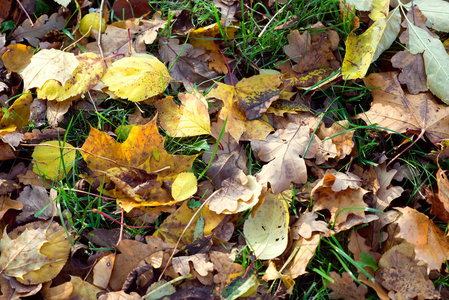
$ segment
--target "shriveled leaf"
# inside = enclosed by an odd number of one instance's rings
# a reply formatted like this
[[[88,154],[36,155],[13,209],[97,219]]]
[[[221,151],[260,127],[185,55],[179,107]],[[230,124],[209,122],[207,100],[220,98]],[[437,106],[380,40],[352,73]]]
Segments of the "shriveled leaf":
[[[4,215],[9,209],[22,210],[23,206],[24,205],[20,202],[15,200],[9,199],[11,198],[5,195],[1,195],[3,196],[0,196],[0,220],[2,219]]]
[[[311,212],[307,212],[302,214],[298,220],[291,226],[292,238],[295,239],[299,239],[302,237],[309,240],[314,232],[319,232],[326,233],[328,230],[326,222],[316,220],[318,214]]]
[[[171,80],[171,78],[165,65],[155,57],[150,55],[143,57],[125,57],[113,63],[111,67],[108,68],[101,81],[113,92],[119,97],[128,99],[134,102],[139,102],[160,94],[166,89]]]
[[[202,95],[198,93],[192,94],[187,94],[179,93],[178,96],[181,103],[180,105],[175,105],[171,96],[156,102],[155,105],[158,111],[158,117],[161,123],[161,125],[167,132],[170,136],[177,137],[182,137],[195,136],[205,134],[211,134],[210,125],[210,120],[207,102]]]
[[[440,270],[442,263],[445,262],[449,254],[449,241],[445,234],[434,223],[434,222],[425,215],[409,207],[402,208],[394,208],[401,212],[402,214],[397,221],[400,230],[397,236],[414,245],[415,249],[416,258],[427,263],[427,268],[428,272],[435,269]]]
[[[206,276],[213,271],[213,265],[208,259],[207,255],[204,253],[198,253],[190,256],[183,256],[177,257],[172,260],[174,270],[181,275],[185,276],[192,272],[191,271],[190,262],[191,262],[195,271],[202,276]]]
[[[74,148],[71,144],[58,141],[48,141],[36,147],[33,153],[33,165],[34,163],[33,171],[37,174],[42,175],[47,178],[53,180],[63,180],[72,168],[75,160],[76,152],[66,148]]]
[[[288,229],[289,219],[288,208],[285,202],[275,195],[271,193],[267,193],[261,206],[253,217],[249,217],[245,222],[243,231],[247,241],[251,248],[255,252],[255,256],[262,260],[275,258],[284,252],[287,246],[288,240]]]
[[[20,73],[24,81],[24,91],[35,87],[40,88],[44,85],[46,81],[53,79],[59,82],[63,85],[71,78],[74,71],[79,66],[79,62],[73,53],[69,53],[54,49],[43,49],[32,57],[29,65]]]

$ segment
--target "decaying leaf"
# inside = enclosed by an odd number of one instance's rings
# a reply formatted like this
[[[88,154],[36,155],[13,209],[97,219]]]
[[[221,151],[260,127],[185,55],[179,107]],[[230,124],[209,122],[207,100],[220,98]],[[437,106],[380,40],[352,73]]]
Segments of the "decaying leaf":
[[[362,285],[358,286],[354,283],[352,278],[347,272],[343,272],[341,277],[335,272],[333,271],[328,274],[335,282],[327,281],[327,287],[334,291],[328,295],[333,299],[346,299],[361,300],[366,299],[365,296],[368,291],[367,287]]]
[[[327,233],[328,229],[327,227],[327,223],[323,221],[317,221],[318,214],[312,212],[308,212],[301,215],[299,219],[291,226],[292,236],[293,239],[300,239],[301,237],[309,240],[314,232],[318,232]]]
[[[430,93],[421,93],[417,95],[413,95],[403,91],[397,78],[397,73],[374,73],[364,79],[365,83],[367,87],[380,87],[371,90],[374,100],[369,111],[358,115],[369,124],[377,123],[379,127],[387,128],[393,131],[401,133],[410,132],[420,132],[424,131],[429,139],[433,141],[441,139],[447,139],[449,136],[449,107],[439,104]]]
[[[221,100],[224,102],[223,107],[220,111],[219,118],[223,121],[227,119],[226,129],[237,142],[239,141],[241,137],[248,140],[265,140],[266,137],[273,129],[268,123],[261,120],[248,120],[244,113],[240,108],[239,99],[244,99],[251,100],[250,96],[268,89],[276,89],[281,83],[280,75],[257,75],[240,81],[235,87],[228,85],[218,83],[218,87],[211,91],[208,95],[208,97],[213,97]]]
[[[39,43],[39,39],[43,38],[45,34],[50,31],[55,30],[60,30],[64,28],[66,24],[63,16],[57,13],[53,13],[49,18],[47,15],[43,15],[38,18],[34,24],[31,23],[29,19],[25,19],[22,25],[15,30],[12,35],[19,42],[25,39],[29,42],[31,46],[36,47]]]
[[[286,203],[274,194],[268,192],[265,196],[264,202],[253,217],[249,217],[245,222],[243,231],[247,241],[251,248],[259,259],[271,259],[276,257],[284,252],[288,242],[288,226],[289,220],[288,209]]]
[[[375,275],[379,277],[382,284],[386,289],[390,290],[389,296],[395,299],[411,299],[415,297],[423,299],[432,299],[439,298],[440,294],[436,291],[432,281],[430,281],[424,269],[419,267],[415,261],[409,257],[398,251],[396,251],[391,256],[392,266],[388,268],[378,270]]]
[[[444,234],[434,223],[434,222],[425,215],[409,207],[403,208],[394,208],[401,212],[402,214],[396,222],[399,226],[399,232],[397,236],[414,245],[415,249],[416,258],[427,263],[427,268],[428,272],[435,269],[438,270],[441,268],[441,264],[446,260],[449,254],[449,240]]]
[[[427,80],[424,68],[424,63],[423,59],[422,54],[412,54],[408,51],[400,51],[394,55],[391,59],[393,67],[402,69],[402,70],[398,77],[399,81],[403,84],[407,84],[407,88],[410,93],[415,95],[421,92],[424,92],[428,90],[426,84]]]

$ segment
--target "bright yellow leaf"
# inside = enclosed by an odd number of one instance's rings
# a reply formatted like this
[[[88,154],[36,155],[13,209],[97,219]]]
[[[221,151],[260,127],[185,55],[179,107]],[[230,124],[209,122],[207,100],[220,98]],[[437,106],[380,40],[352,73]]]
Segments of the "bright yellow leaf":
[[[2,56],[2,60],[9,73],[10,72],[19,72],[27,66],[31,62],[31,58],[34,54],[35,48],[21,44],[12,44],[8,46],[7,45],[5,53]]]
[[[172,197],[177,201],[181,201],[185,200],[189,198],[196,193],[197,189],[197,180],[194,174],[192,173],[183,172],[178,175],[174,181],[171,189]]]
[[[125,57],[113,63],[111,67],[108,68],[101,81],[113,92],[118,96],[134,102],[138,102],[160,94],[165,90],[172,79],[169,74],[165,65],[155,57],[151,55],[147,55],[147,57]]]
[[[194,136],[206,134],[211,134],[210,125],[210,120],[207,101],[205,99],[200,93],[190,94],[186,94],[180,93],[178,96],[181,103],[180,105],[175,104],[171,96],[154,103],[158,111],[158,117],[162,127],[166,130],[169,135],[175,137],[179,137]]]
[[[32,156],[33,158],[33,172],[42,175],[46,178],[53,180],[61,180],[65,178],[67,173],[72,169],[76,154],[75,150],[65,149],[68,148],[74,148],[72,145],[55,140],[53,141],[43,142],[42,145],[37,146],[34,151]]]

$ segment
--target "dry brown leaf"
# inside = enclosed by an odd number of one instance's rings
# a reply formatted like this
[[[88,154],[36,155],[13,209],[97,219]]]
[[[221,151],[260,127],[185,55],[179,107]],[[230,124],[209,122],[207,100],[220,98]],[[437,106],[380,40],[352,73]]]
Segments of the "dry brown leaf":
[[[338,273],[333,271],[328,274],[335,282],[327,281],[327,287],[334,291],[329,294],[330,299],[341,299],[362,300],[366,299],[365,296],[368,291],[367,287],[362,285],[358,286],[354,283],[352,278],[347,272],[343,272],[341,278]]]
[[[16,41],[21,42],[24,38],[28,41],[30,45],[34,47],[38,46],[40,39],[44,37],[47,32],[54,30],[60,30],[64,28],[66,24],[63,16],[55,13],[48,17],[47,15],[43,15],[39,17],[33,25],[29,19],[25,19],[22,25],[17,28],[12,34]]]
[[[318,218],[318,214],[311,212],[307,212],[302,214],[298,220],[291,226],[291,233],[294,240],[302,238],[309,239],[312,235],[312,233],[317,232],[326,233],[328,232],[327,223],[323,221],[315,220]]]
[[[374,73],[364,79],[366,87],[381,87],[370,90],[374,99],[369,111],[358,115],[358,117],[363,119],[368,124],[372,124],[377,123],[378,127],[388,128],[390,133],[393,131],[401,133],[410,132],[415,132],[419,133],[423,131],[432,142],[441,139],[445,139],[449,138],[449,107],[438,103],[430,93],[421,93],[417,95],[413,95],[403,91],[397,78],[397,73],[388,72],[384,73]]]
[[[44,297],[48,300],[52,300],[69,299],[73,291],[73,286],[71,282],[66,282],[57,286],[51,287],[51,281],[44,284],[42,289],[41,292]]]
[[[20,194],[17,200],[23,204],[23,211],[17,216],[16,220],[20,223],[28,221],[34,218],[35,214],[39,212],[37,218],[43,220],[47,220],[53,217],[58,215],[56,205],[52,200],[47,191],[44,187],[36,186],[30,187],[26,186]]]
[[[424,92],[428,90],[426,83],[427,83],[426,77],[423,57],[421,53],[417,54],[412,54],[408,51],[404,50],[397,53],[391,58],[391,62],[393,67],[401,69],[401,72],[398,77],[400,83],[407,85],[407,88],[410,93],[415,95],[421,92]]]
[[[313,234],[310,239],[301,238],[293,243],[292,248],[295,251],[297,251],[290,263],[289,263],[285,269],[284,274],[289,276],[294,279],[306,273],[307,273],[306,268],[309,262],[315,254],[315,253],[320,241],[320,234]]]
[[[97,297],[96,295],[102,290],[94,286],[88,282],[83,280],[79,277],[75,276],[70,276],[71,280],[70,281],[73,287],[73,290],[71,295],[72,297],[77,296],[81,297],[83,299],[96,299]]]
[[[440,270],[442,263],[446,261],[446,259],[449,254],[449,238],[444,235],[444,232],[439,229],[434,223],[434,222],[425,215],[410,207],[403,208],[394,208],[401,212],[402,214],[396,222],[399,226],[399,232],[397,236],[402,239],[415,246],[416,259],[424,261],[428,266],[428,272],[435,269]]]
[[[289,123],[286,129],[278,129],[275,133],[268,136],[265,141],[256,140],[251,142],[252,148],[256,151],[259,158],[263,161],[268,162],[257,175],[258,181],[262,183],[270,182],[273,193],[277,194],[289,188],[291,182],[300,184],[307,182],[307,171],[304,158],[313,158],[318,150],[319,142],[314,139],[309,146],[310,134],[310,130],[308,126],[300,126],[293,123]]]
[[[414,260],[400,252],[396,251],[391,255],[392,267],[376,270],[376,278],[378,277],[382,284],[386,289],[390,290],[389,295],[391,299],[412,299],[416,297],[419,299],[430,299],[439,298],[440,294],[436,291],[432,282],[428,278],[424,268],[420,268]]]
[[[22,210],[23,206],[24,205],[20,202],[15,200],[9,199],[11,198],[5,195],[1,195],[3,196],[0,196],[0,220],[2,219],[6,212],[10,209],[18,210]]]
[[[109,253],[98,260],[93,269],[93,285],[99,288],[106,289],[110,280],[115,259],[115,253]]]
[[[337,159],[337,160],[342,159],[348,155],[350,155],[355,144],[354,145],[353,137],[354,131],[348,131],[343,133],[348,127],[349,121],[344,120],[336,122],[330,127],[326,128],[324,123],[322,123],[316,133],[319,138],[323,140],[328,139],[332,137],[330,140],[332,144],[334,144],[336,148],[336,152],[334,153],[331,152],[331,157]]]
[[[187,256],[174,257],[172,260],[173,267],[175,271],[183,276],[190,274],[191,272],[190,261],[193,265],[193,269],[201,276],[206,276],[210,274],[214,269],[213,263],[210,262],[207,255],[204,253],[198,253],[198,254]]]
[[[356,207],[365,208],[369,206],[363,201],[363,197],[368,191],[360,187],[360,179],[355,174],[349,173],[331,172],[329,171],[315,186],[312,190],[311,194],[314,200],[313,212],[323,209],[327,209],[331,214],[330,222],[338,227],[348,220],[350,213],[360,218],[365,219],[365,214],[363,210],[357,209],[346,209],[350,207]]]

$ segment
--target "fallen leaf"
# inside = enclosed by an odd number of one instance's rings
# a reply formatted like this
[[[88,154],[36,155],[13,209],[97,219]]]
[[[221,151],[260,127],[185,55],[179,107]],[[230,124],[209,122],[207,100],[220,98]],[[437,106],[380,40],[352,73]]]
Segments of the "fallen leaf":
[[[399,226],[399,232],[397,236],[402,239],[415,246],[416,259],[422,260],[427,263],[427,268],[428,272],[435,269],[440,270],[442,263],[446,261],[446,259],[449,254],[449,240],[444,234],[434,223],[434,222],[425,215],[409,207],[403,208],[395,208],[403,214],[396,221]]]
[[[260,120],[248,120],[240,108],[239,101],[238,99],[246,98],[251,95],[269,89],[275,89],[281,84],[280,75],[256,75],[249,78],[244,79],[238,83],[235,87],[219,83],[218,84],[217,88],[213,89],[207,96],[216,98],[222,100],[224,103],[223,108],[220,110],[219,117],[223,121],[227,119],[226,128],[226,132],[229,132],[237,143],[243,135],[246,140],[265,140],[266,137],[273,128],[267,123]]]
[[[119,0],[114,3],[112,9],[116,12],[117,19],[124,20],[136,17],[139,18],[144,15],[151,11],[151,8],[147,1],[143,0]]]
[[[363,201],[363,197],[368,191],[360,187],[354,185],[361,180],[356,175],[349,173],[349,176],[343,173],[338,172],[333,174],[328,173],[316,184],[311,193],[313,199],[314,206],[312,211],[315,212],[326,208],[331,214],[330,222],[337,227],[344,223],[350,216],[352,214],[363,219],[365,218],[365,213],[363,209],[369,206]],[[349,209],[351,208],[360,208],[358,209]]]
[[[70,279],[71,284],[72,282],[73,290],[70,297],[74,297],[78,296],[82,298],[83,299],[96,299],[97,297],[96,295],[102,290],[94,286],[88,282],[83,280],[79,277],[75,276],[70,276],[71,280]]]
[[[313,234],[309,239],[301,238],[293,243],[292,247],[293,251],[297,251],[294,256],[291,262],[290,261],[285,269],[284,274],[289,276],[294,279],[302,275],[307,273],[306,268],[312,258],[315,254],[316,250],[319,245],[320,241],[320,234]]]
[[[265,198],[261,206],[257,211],[255,215],[250,217],[245,221],[243,231],[248,244],[254,252],[256,257],[263,260],[275,258],[284,252],[287,246],[288,240],[288,231],[289,217],[287,204],[277,196],[269,192],[265,194]]]
[[[160,94],[166,89],[171,80],[171,78],[165,65],[152,55],[144,55],[146,56],[129,57],[125,57],[114,62],[111,67],[108,68],[101,80],[107,87],[119,97],[126,98],[134,102],[139,102]]]
[[[355,28],[348,36],[346,43],[346,52],[342,66],[342,74],[345,79],[355,79],[364,77],[372,61],[377,48],[377,46],[385,30],[388,21],[386,21],[389,9],[389,0],[375,0],[372,4],[374,8],[371,12],[370,17],[374,22],[364,33],[358,36],[354,34]]]
[[[429,280],[425,273],[422,272],[416,262],[409,257],[400,252],[396,252],[391,255],[391,258],[393,265],[392,267],[378,270],[376,274],[380,279],[383,286],[390,291],[389,296],[398,299],[410,299],[417,297],[424,299],[440,298],[440,294],[436,291],[432,281]]]
[[[54,180],[63,180],[72,168],[75,160],[76,151],[70,149],[75,147],[69,144],[59,141],[48,141],[36,147],[33,153],[33,172],[49,179]]]
[[[219,47],[216,42],[210,39],[217,38],[222,39],[224,38],[228,40],[234,38],[234,35],[238,28],[230,26],[226,27],[221,26],[226,36],[227,37],[222,37],[220,28],[217,22],[208,26],[191,31],[189,39],[192,46],[196,48],[203,47],[210,52],[210,56],[211,60],[209,63],[209,67],[221,73],[227,74],[228,70],[226,65],[228,59],[219,51]]]
[[[341,278],[338,273],[333,271],[328,274],[335,282],[327,281],[327,287],[333,291],[328,295],[332,299],[347,299],[362,300],[366,299],[366,295],[368,291],[367,287],[362,285],[358,286],[354,283],[352,278],[347,272],[343,272]]]
[[[171,192],[172,196],[175,201],[181,201],[185,200],[189,198],[195,194],[197,190],[197,179],[193,173],[184,172],[179,174],[174,181],[171,188]]]
[[[170,188],[179,173],[190,171],[195,156],[173,155],[168,154],[164,148],[164,139],[158,132],[155,118],[149,123],[142,126],[136,125],[132,127],[127,139],[122,143],[117,142],[111,137],[105,133],[92,128],[90,134],[82,148],[82,154],[89,168],[101,179],[106,175],[106,180],[103,184],[107,188],[107,183],[114,182],[115,186],[111,189],[103,189],[104,193],[117,198],[117,203],[128,212],[135,207],[169,205],[178,202],[171,197]],[[87,178],[90,182],[95,182],[95,177]]]
[[[211,134],[210,125],[210,119],[208,111],[208,104],[204,97],[198,93],[184,94],[179,92],[178,97],[181,103],[180,105],[175,104],[172,97],[168,97],[155,103],[158,113],[158,117],[162,127],[166,130],[169,135],[173,137],[180,137],[195,136],[205,134]]]
[[[311,212],[307,212],[300,215],[300,217],[291,227],[292,239],[297,240],[301,238],[310,239],[313,233],[315,232],[328,233],[327,223],[323,221],[317,221],[316,218],[318,218],[318,214]]]
[[[24,81],[24,90],[28,90],[35,87],[40,88],[44,85],[46,81],[53,79],[61,83],[62,87],[71,78],[73,73],[78,66],[79,62],[73,53],[69,53],[53,49],[43,49],[34,55],[31,59],[30,64],[20,73]]]
[[[53,79],[47,80],[43,86],[37,90],[37,94],[38,98],[43,99],[61,101],[80,96],[88,91],[98,84],[105,70],[105,65],[103,59],[96,55],[97,54],[87,52],[76,56],[79,64],[73,73],[70,79],[66,81],[63,86],[59,81]]]
[[[21,44],[16,44],[14,45],[12,44],[6,47],[6,52],[2,56],[2,60],[5,67],[7,68],[8,72],[19,72],[23,69],[31,62],[31,58],[34,54],[35,48],[31,47]]]
[[[233,178],[225,178],[220,186],[222,187],[209,197],[209,209],[219,214],[234,214],[253,208],[259,201],[259,197],[261,196],[263,188],[261,184],[256,181],[255,177],[248,175],[247,178],[247,182],[244,184]]]
[[[446,1],[438,0],[433,1],[431,0],[417,0],[412,4],[418,6],[420,11],[423,13],[428,20],[425,24],[438,31],[449,32],[449,27],[446,21],[446,17],[449,12],[449,5]]]
[[[313,158],[318,150],[318,142],[312,142],[309,146],[310,136],[310,130],[308,126],[300,126],[293,123],[289,123],[286,129],[278,129],[275,133],[268,136],[265,141],[252,141],[251,146],[256,151],[259,158],[263,161],[268,162],[257,175],[257,178],[260,183],[270,182],[273,193],[277,194],[289,188],[291,182],[300,184],[307,182],[307,171],[304,158]]]
[[[198,253],[198,254],[187,256],[174,257],[172,260],[174,270],[181,275],[185,276],[191,273],[190,266],[191,261],[193,265],[193,269],[197,272],[202,276],[206,276],[214,270],[213,265],[208,259],[207,255],[204,253]]]
[[[52,282],[49,282],[45,283],[41,291],[42,295],[46,298],[44,299],[53,300],[68,299],[73,291],[73,286],[71,282],[66,282],[57,286],[50,287],[51,283]]]
[[[70,249],[70,243],[64,229],[58,224],[54,222],[48,222],[41,221],[26,224],[28,225],[18,227],[8,234],[5,230],[0,241],[0,268],[3,274],[14,277],[20,282],[29,285],[43,283],[56,277],[66,263]]]
[[[23,206],[23,204],[19,201],[13,200],[9,197],[5,195],[1,195],[3,196],[0,196],[0,220],[2,219],[6,212],[10,209],[18,210],[22,210]]]
[[[17,222],[24,222],[29,220],[35,217],[35,214],[40,213],[36,218],[43,220],[47,220],[57,215],[56,203],[52,202],[52,200],[47,191],[44,187],[36,186],[30,187],[26,186],[20,194],[17,200],[23,204],[23,210],[16,218]]]
[[[46,115],[48,122],[50,126],[55,127],[63,120],[64,116],[68,111],[70,108],[72,104],[72,100],[68,98],[68,100],[60,102],[55,101],[51,101],[47,102],[47,106]]]
[[[396,68],[402,69],[398,77],[400,84],[406,84],[408,89],[409,93],[415,95],[428,90],[426,84],[427,80],[426,75],[424,68],[424,62],[423,58],[421,54],[412,54],[408,51],[403,51],[396,53],[391,59],[392,66]]]
[[[378,87],[380,88],[370,90],[374,99],[369,111],[358,115],[358,117],[363,119],[368,124],[372,124],[377,123],[379,127],[387,128],[392,131],[400,133],[411,132],[420,132],[424,131],[429,139],[433,141],[441,139],[447,139],[449,136],[449,106],[438,104],[434,98],[430,93],[421,93],[417,95],[412,95],[403,91],[397,78],[397,73],[374,73],[364,79],[366,87]]]
[[[22,25],[17,28],[12,34],[15,40],[19,42],[26,39],[32,47],[37,47],[40,41],[38,40],[43,38],[47,32],[54,30],[58,31],[63,29],[66,25],[66,23],[63,16],[57,13],[53,13],[50,17],[50,19],[47,15],[43,15],[38,18],[34,24],[31,23],[29,19],[25,19]],[[42,52],[43,50],[39,51]]]
[[[93,285],[99,288],[106,289],[108,285],[110,279],[114,264],[115,259],[115,255],[114,253],[110,253],[100,258],[93,268]]]

